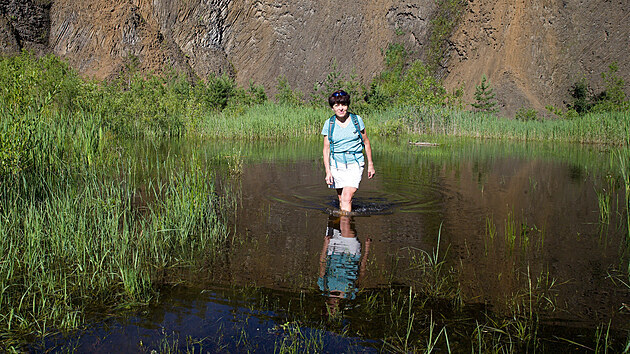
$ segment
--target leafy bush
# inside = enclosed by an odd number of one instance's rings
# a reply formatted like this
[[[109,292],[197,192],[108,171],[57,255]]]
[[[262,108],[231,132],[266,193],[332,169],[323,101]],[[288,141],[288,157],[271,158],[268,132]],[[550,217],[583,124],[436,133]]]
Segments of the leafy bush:
[[[351,110],[356,113],[360,114],[369,112],[371,109],[365,100],[365,94],[366,90],[363,84],[358,81],[356,75],[352,74],[348,77],[338,70],[337,67],[336,61],[332,62],[331,69],[323,83],[315,83],[310,99],[310,104],[318,106],[328,106],[328,98],[331,93],[337,90],[343,90],[349,93],[351,97]]]
[[[589,112],[592,106],[590,89],[587,82],[585,78],[582,79],[573,84],[570,90],[570,93],[573,98],[573,102],[567,106],[568,108],[573,110],[580,114]]]
[[[539,118],[536,110],[530,108],[520,107],[522,108],[518,109],[515,115],[515,119],[521,121],[538,121],[543,119]]]
[[[609,66],[608,72],[602,73],[602,77],[605,83],[605,89],[594,99],[595,103],[593,107],[593,111],[598,112],[604,111],[607,112],[628,110],[630,107],[630,103],[626,100],[626,96],[624,90],[625,83],[623,78],[619,77],[617,73],[619,68],[616,61]]]
[[[300,92],[292,90],[290,85],[286,77],[280,76],[278,79],[276,87],[277,92],[275,96],[276,102],[282,105],[296,106],[300,106],[304,104],[304,101]]]
[[[570,91],[573,101],[566,106],[571,110],[573,110],[579,114],[584,114],[590,112],[616,112],[630,110],[630,104],[626,98],[624,90],[625,84],[623,78],[619,77],[617,73],[619,69],[617,63],[615,62],[608,66],[608,71],[602,74],[605,84],[604,90],[597,94],[595,94],[584,77],[572,85]]]
[[[432,72],[436,72],[445,56],[445,49],[447,45],[447,40],[459,22],[467,5],[467,1],[463,0],[436,0],[437,9],[434,17],[431,21],[431,32],[429,40],[429,49],[427,54],[427,65]]]
[[[449,94],[440,81],[433,76],[431,71],[422,61],[418,60],[408,63],[409,54],[400,44],[394,44],[389,46],[385,54],[385,64],[386,68],[373,82],[367,96],[367,102],[376,109],[382,109],[388,106],[413,105],[447,106],[455,100],[455,95]]]
[[[25,118],[15,121],[6,116],[5,117],[0,128],[0,177],[9,175],[16,176],[26,167],[29,160],[28,153],[33,151],[35,145],[31,134],[33,121]]]
[[[20,55],[0,57],[0,106],[7,109],[9,113],[19,115],[31,110],[50,112],[55,109],[60,109],[68,111],[76,108],[76,98],[79,94],[81,81],[76,73],[58,58],[52,55],[48,55],[38,59],[29,52],[24,52]]]

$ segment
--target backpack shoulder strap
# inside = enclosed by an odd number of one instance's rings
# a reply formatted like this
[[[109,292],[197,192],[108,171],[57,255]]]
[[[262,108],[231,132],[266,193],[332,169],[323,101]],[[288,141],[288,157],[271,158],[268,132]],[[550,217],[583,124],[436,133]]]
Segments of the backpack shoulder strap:
[[[355,114],[351,113],[350,112],[350,116],[358,134],[361,141],[361,144],[364,148],[364,143],[360,128],[357,116]]]
[[[333,140],[333,137],[332,137],[334,129],[336,117],[334,114],[329,120],[329,124],[328,139],[332,147]]]
[[[333,158],[334,150],[333,137],[332,137],[334,129],[336,117],[334,114],[329,120],[329,128],[328,137],[330,149],[330,156],[332,160]],[[337,166],[337,162],[335,159],[335,163]]]

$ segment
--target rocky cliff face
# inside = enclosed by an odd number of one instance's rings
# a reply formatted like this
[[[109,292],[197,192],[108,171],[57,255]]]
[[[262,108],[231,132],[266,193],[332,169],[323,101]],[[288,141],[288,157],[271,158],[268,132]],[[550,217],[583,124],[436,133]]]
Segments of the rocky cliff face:
[[[47,50],[48,38],[50,27],[50,2],[31,0],[26,1],[22,0],[3,0],[0,4],[0,54],[15,53],[23,48],[27,48],[41,54]]]
[[[426,42],[428,26],[434,7],[433,2],[377,0],[352,2],[299,0],[279,1],[273,3],[248,0],[235,0],[230,4],[227,19],[228,27],[226,32],[225,51],[237,70],[237,77],[242,83],[251,80],[273,86],[280,75],[286,77],[292,86],[306,92],[323,81],[335,65],[339,71],[349,74],[353,73],[362,81],[369,81],[375,73],[380,72],[383,60],[381,50],[394,40],[406,41],[411,47],[417,49]],[[395,38],[397,28],[406,33],[403,38]]]
[[[406,0],[363,0],[352,2],[297,0],[279,0],[271,2],[256,0],[83,0],[9,0],[0,4],[0,53],[11,53],[25,48],[59,55],[86,76],[104,78],[115,76],[130,66],[156,72],[171,68],[204,78],[213,73],[233,75],[241,85],[261,84],[272,91],[279,76],[285,76],[292,87],[307,92],[323,80],[333,68],[367,82],[382,69],[382,51],[390,42],[403,42],[418,58],[422,58],[428,46],[431,20],[436,14],[434,1]],[[469,0],[466,13],[450,39],[444,79],[448,89],[465,83],[465,98],[469,103],[482,74],[489,77],[504,112],[509,114],[521,107],[541,109],[548,104],[560,106],[569,98],[567,89],[584,75],[594,86],[602,87],[600,74],[614,61],[618,62],[622,76],[630,83],[630,45],[629,11],[626,0],[535,0],[525,1],[491,0]]]
[[[445,85],[453,87],[462,82],[467,84],[466,97],[468,102],[472,101],[475,86],[483,73],[490,79],[504,112],[510,114],[522,107],[544,111],[546,104],[563,108],[570,99],[569,90],[572,84],[584,77],[598,91],[605,87],[600,74],[606,71],[611,63],[617,62],[620,68],[619,73],[630,85],[630,8],[627,0],[568,0],[488,1],[470,0],[466,15],[451,39],[453,45]]]

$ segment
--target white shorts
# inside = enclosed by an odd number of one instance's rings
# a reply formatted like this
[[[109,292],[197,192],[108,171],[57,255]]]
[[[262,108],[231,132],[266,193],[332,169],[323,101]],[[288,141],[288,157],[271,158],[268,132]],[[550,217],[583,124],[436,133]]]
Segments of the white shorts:
[[[333,188],[353,187],[358,189],[362,177],[364,166],[363,164],[353,163],[349,163],[349,164],[332,161],[332,163],[330,167],[333,178],[333,184],[328,187]]]

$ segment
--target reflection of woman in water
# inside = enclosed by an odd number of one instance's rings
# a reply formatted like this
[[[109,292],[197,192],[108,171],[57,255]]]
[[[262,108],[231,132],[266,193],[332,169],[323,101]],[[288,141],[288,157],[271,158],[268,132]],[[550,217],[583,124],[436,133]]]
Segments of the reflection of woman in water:
[[[371,242],[369,238],[365,242],[364,253],[361,252],[361,244],[358,239],[351,220],[347,215],[329,219],[329,225],[320,257],[320,269],[318,283],[320,289],[328,298],[328,305],[331,315],[337,311],[340,299],[355,299],[357,290],[357,286],[365,272],[366,262]]]

